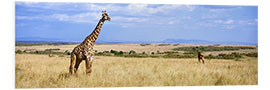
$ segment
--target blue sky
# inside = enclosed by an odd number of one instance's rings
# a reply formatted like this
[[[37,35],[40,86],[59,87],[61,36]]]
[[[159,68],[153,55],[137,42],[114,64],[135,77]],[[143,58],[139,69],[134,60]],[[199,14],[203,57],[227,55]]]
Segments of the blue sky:
[[[100,3],[71,3],[39,2],[16,2],[15,7],[15,40],[26,40],[71,41],[83,41],[85,37],[92,32],[101,16],[101,11],[105,9],[111,18],[111,21],[106,21],[99,36],[98,41],[108,42],[119,41],[162,41],[168,39],[195,39],[222,42],[239,42],[258,43],[258,6],[233,6],[211,5],[195,5],[173,4],[120,4],[114,3],[112,4],[108,3],[104,4]]]

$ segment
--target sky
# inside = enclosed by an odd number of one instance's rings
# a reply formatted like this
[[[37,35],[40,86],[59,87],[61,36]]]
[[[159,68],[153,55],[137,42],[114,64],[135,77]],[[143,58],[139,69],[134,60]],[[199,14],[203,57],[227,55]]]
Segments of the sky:
[[[163,41],[169,39],[203,40],[219,42],[237,42],[258,43],[258,6],[252,6],[208,5],[196,5],[174,4],[139,4],[129,3],[125,4],[109,3],[93,3],[49,2],[15,2],[15,40],[32,41],[36,40],[59,41],[81,41],[93,31],[100,18],[101,18],[102,10],[106,10],[112,21],[105,21],[99,36],[97,42],[106,42],[129,41],[142,41],[146,42],[157,41]]]

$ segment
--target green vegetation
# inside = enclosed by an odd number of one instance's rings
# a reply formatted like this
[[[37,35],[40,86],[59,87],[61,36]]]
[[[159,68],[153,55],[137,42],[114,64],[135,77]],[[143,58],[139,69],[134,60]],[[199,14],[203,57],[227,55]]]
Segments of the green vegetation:
[[[144,44],[140,44],[140,46],[144,46],[151,45],[151,44],[146,43]]]
[[[215,56],[211,54],[210,54],[204,57],[207,59],[234,59],[238,60],[239,59],[244,57],[242,56],[253,57],[257,57],[258,55],[258,53],[240,53],[232,52],[234,53],[226,54],[219,54],[216,56]]]
[[[20,54],[24,53],[20,50],[16,50],[18,51],[15,51],[15,53]]]
[[[199,50],[208,52],[206,51],[233,51],[243,49],[257,49],[254,47],[239,47],[225,46],[221,47],[211,46],[199,46],[199,48],[198,46]],[[193,47],[180,47],[174,48],[171,50],[178,51],[194,51],[195,50],[195,46]]]
[[[172,44],[170,44],[158,44],[158,46],[168,46]]]
[[[34,50],[24,50],[22,53],[22,50],[19,50],[15,51],[15,53],[20,54],[25,54],[23,53],[28,54],[48,54],[46,55],[52,54],[59,55],[57,56],[71,55],[71,54],[72,53],[67,50],[64,52],[57,51],[61,49],[57,48],[54,48],[56,49],[45,49],[44,51]]]
[[[168,51],[162,52],[158,50],[155,52],[146,52],[144,51],[140,53],[138,53],[134,50],[126,51],[128,52],[114,50],[98,52],[96,49],[95,54],[95,55],[100,56],[108,56],[127,57],[144,58],[148,57],[153,58],[197,58],[197,53],[195,49],[195,47],[177,47],[179,48],[174,48],[173,51]],[[204,58],[207,59],[232,59],[239,60],[240,58],[247,57],[258,57],[258,53],[238,53],[235,52],[226,54],[222,53],[217,55],[208,54],[210,55],[204,55]],[[14,51],[18,54],[28,53],[31,54],[48,54],[49,56],[53,54],[60,56],[58,57],[62,57],[65,55],[71,55],[71,52],[67,50],[61,53],[59,48],[48,48],[50,49],[46,49],[43,51],[33,49],[25,50],[24,51],[20,50]],[[199,49],[200,52],[203,53],[202,51],[231,51],[243,49],[256,49],[256,47],[231,47],[227,46],[221,47],[218,45],[210,46],[200,46]],[[150,45],[148,44],[141,44],[141,46]],[[185,51],[183,52],[178,52],[180,51]],[[168,45],[166,44],[161,44],[164,45]]]
[[[241,54],[249,57],[258,57],[258,53],[243,53],[245,54]]]

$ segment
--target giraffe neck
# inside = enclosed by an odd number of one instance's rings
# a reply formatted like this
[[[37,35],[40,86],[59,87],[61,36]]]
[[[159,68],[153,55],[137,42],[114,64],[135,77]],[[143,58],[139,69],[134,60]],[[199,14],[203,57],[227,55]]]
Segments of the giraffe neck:
[[[84,44],[88,45],[93,46],[98,37],[99,33],[100,33],[102,26],[104,22],[104,20],[102,19],[100,19],[96,27],[92,33],[88,36],[87,36],[83,42],[83,44]]]

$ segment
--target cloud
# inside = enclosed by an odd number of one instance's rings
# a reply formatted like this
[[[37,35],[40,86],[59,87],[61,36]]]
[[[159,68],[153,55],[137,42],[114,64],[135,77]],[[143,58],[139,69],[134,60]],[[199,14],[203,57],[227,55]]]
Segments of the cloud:
[[[145,18],[129,17],[126,17],[117,16],[113,17],[110,17],[114,20],[120,22],[145,22],[149,20]]]
[[[255,20],[251,19],[247,19],[249,20],[240,20],[239,19],[238,24],[243,25],[258,25],[258,19],[253,19]]]
[[[84,23],[95,23],[92,21],[95,21],[99,19],[100,19],[101,13],[100,14],[98,13],[92,12],[89,12],[85,13],[81,13],[73,15],[61,14],[54,14],[48,17],[52,18],[57,19],[60,21],[67,21],[71,22]]]
[[[179,21],[178,20],[165,18],[162,18],[158,15],[162,14],[166,14],[172,12],[172,13],[178,10],[193,11],[195,6],[187,5],[172,4],[168,5],[164,4],[165,5],[157,4],[158,5],[152,4],[102,4],[96,3],[98,4],[88,3],[34,3],[20,2],[16,2],[16,5],[27,7],[26,9],[46,9],[47,12],[42,12],[35,15],[16,15],[16,20],[38,20],[51,21],[55,20],[63,22],[87,23],[96,23],[97,20],[100,19],[102,10],[107,10],[107,11],[111,17],[115,24],[123,25],[128,26],[135,25],[137,24],[131,24],[127,25],[122,23],[138,23],[159,24],[175,24]],[[54,12],[49,15],[45,15],[43,14],[48,14],[47,11],[52,12]],[[191,19],[191,17],[184,17],[184,19]],[[86,10],[87,11],[82,11],[82,10]],[[81,12],[82,13],[77,13],[77,12]],[[67,12],[63,11],[67,10]],[[64,8],[67,7],[69,8]],[[73,10],[75,11],[70,11]]]
[[[229,19],[231,20],[215,20],[214,23],[223,24],[233,24],[234,22],[234,20],[233,20]]]
[[[239,8],[242,8],[239,6],[230,6],[226,5],[228,6],[220,5],[202,5],[204,6],[200,6],[202,7],[209,10],[211,12],[220,12],[227,11]]]
[[[85,9],[93,11],[100,11],[105,10],[109,11],[107,10],[112,11],[119,11],[124,8],[120,6],[115,4],[98,4],[90,3],[92,4],[87,3],[85,4],[83,4],[85,8]]]
[[[118,14],[125,15],[129,15],[134,16],[132,15],[141,16],[150,16],[154,14],[167,14],[171,12],[173,12],[177,10],[189,11],[193,11],[195,8],[196,7],[192,5],[188,5],[172,4],[168,4],[170,5],[165,4],[161,5],[161,4],[128,4],[84,4],[89,6],[84,7],[89,9],[87,10],[96,11],[107,10],[109,12],[117,12]]]
[[[46,16],[48,15],[44,15],[28,16],[16,16],[16,20],[38,20],[51,21],[56,20],[66,22],[70,22],[85,23],[95,23],[92,21],[95,21],[99,19],[101,15],[101,13],[92,12],[88,12],[86,13],[81,13],[73,15],[63,14],[54,14],[50,15]]]

